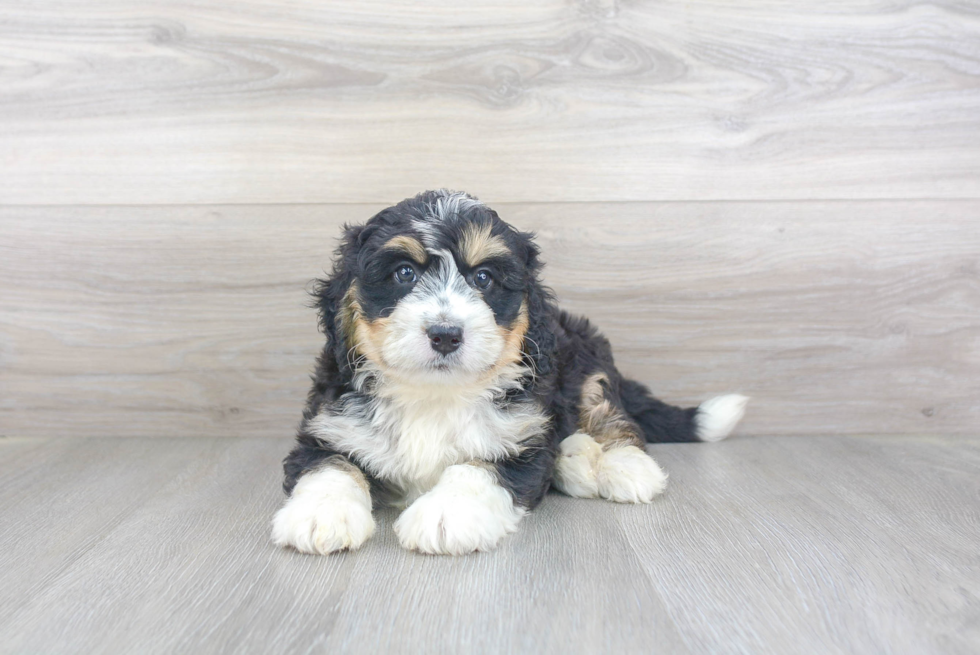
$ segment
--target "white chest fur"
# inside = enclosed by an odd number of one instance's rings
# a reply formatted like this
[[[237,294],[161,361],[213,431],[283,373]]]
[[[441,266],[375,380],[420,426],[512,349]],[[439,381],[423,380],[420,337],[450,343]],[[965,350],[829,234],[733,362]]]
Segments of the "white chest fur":
[[[396,385],[389,383],[367,395],[351,395],[344,398],[338,413],[322,413],[313,419],[308,426],[314,435],[352,458],[368,472],[401,492],[406,504],[433,487],[446,467],[474,460],[493,462],[515,456],[542,434],[548,420],[540,409],[531,402],[497,404],[489,391],[471,392],[460,388]]]

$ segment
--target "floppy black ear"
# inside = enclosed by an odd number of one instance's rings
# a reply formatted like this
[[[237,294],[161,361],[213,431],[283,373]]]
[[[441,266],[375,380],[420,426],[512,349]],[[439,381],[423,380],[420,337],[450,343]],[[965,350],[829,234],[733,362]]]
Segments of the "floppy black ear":
[[[318,358],[312,386],[308,395],[304,418],[309,420],[316,416],[323,404],[335,401],[351,378],[352,374],[347,359],[348,347],[338,322],[338,315],[342,308],[343,300],[356,276],[358,255],[363,243],[364,226],[345,226],[341,244],[335,252],[332,272],[328,278],[313,280],[310,290],[314,307],[318,309],[320,329],[326,337],[326,342]]]
[[[557,351],[557,312],[553,291],[542,284],[539,276],[543,265],[538,258],[540,251],[533,241],[534,234],[529,233],[520,233],[522,244],[525,249],[526,291],[526,299],[529,323],[523,347],[524,356],[533,364],[533,369],[540,380],[552,373]]]
[[[316,279],[312,293],[318,312],[320,329],[328,339],[321,359],[331,356],[337,371],[348,374],[350,369],[348,354],[351,344],[346,344],[346,338],[339,322],[339,317],[344,299],[351,285],[356,278],[359,252],[364,241],[365,226],[359,225],[355,226],[345,225],[341,244],[336,251],[332,273],[328,279]]]

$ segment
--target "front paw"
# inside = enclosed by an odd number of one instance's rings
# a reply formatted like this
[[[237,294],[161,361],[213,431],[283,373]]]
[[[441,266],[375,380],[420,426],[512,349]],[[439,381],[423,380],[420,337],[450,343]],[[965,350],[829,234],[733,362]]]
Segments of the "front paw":
[[[435,487],[417,499],[396,521],[394,529],[403,547],[425,553],[460,555],[480,550],[484,551],[493,549],[503,536],[515,531],[525,511],[514,506],[512,496],[498,484],[495,478],[488,470],[472,465],[456,465],[446,469]]]
[[[291,546],[301,552],[311,554],[326,554],[345,549],[357,549],[374,533],[375,524],[371,512],[371,500],[367,490],[347,472],[333,468],[327,468],[304,475],[300,479],[287,502],[276,514],[273,520],[272,540],[279,546]]]

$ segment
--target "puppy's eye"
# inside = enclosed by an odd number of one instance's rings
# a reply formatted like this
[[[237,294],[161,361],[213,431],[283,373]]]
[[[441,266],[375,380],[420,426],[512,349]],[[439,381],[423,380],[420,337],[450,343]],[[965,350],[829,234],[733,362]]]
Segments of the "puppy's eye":
[[[404,284],[409,284],[414,282],[417,278],[416,273],[413,267],[408,265],[402,265],[395,271],[394,276],[397,283]]]
[[[493,279],[489,271],[485,269],[481,269],[474,274],[473,279],[474,286],[483,290],[487,289],[491,286]]]

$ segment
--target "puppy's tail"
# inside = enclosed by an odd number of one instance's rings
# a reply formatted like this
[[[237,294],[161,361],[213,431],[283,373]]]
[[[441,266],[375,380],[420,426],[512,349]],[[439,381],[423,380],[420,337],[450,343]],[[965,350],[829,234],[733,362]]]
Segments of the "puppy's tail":
[[[712,442],[719,441],[729,436],[743,416],[749,398],[738,394],[732,394],[714,397],[702,403],[699,407],[686,409],[670,405],[654,398],[647,387],[640,383],[630,380],[623,380],[620,396],[625,410],[642,429],[646,440],[651,443],[676,442]]]

